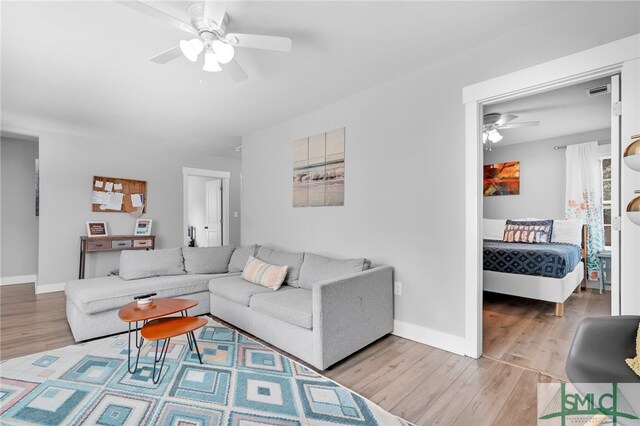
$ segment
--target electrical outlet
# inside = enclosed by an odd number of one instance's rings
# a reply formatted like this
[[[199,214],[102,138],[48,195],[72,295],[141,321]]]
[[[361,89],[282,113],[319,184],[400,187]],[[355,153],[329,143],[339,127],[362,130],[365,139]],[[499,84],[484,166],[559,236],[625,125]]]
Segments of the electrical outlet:
[[[397,295],[401,295],[402,293],[402,283],[397,281],[395,281],[394,284],[394,294]]]
[[[234,214],[234,218],[238,218],[239,216],[239,215],[238,211],[234,211],[233,216]]]

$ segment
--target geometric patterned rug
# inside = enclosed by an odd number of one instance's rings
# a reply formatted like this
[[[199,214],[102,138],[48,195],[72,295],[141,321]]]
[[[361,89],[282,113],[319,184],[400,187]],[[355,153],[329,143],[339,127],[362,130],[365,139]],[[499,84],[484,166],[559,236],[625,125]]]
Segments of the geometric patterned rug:
[[[130,425],[164,425],[187,426],[222,425],[275,425],[279,426],[335,424],[346,425],[408,425],[406,421],[395,416],[350,390],[251,339],[208,318],[209,324],[195,332],[203,363],[190,350],[185,336],[174,337],[169,344],[161,380],[156,384],[151,380],[155,342],[146,342],[141,351],[137,371],[131,375],[127,368],[127,333],[41,353],[8,360],[0,363],[0,424],[74,425],[78,424],[115,426]]]

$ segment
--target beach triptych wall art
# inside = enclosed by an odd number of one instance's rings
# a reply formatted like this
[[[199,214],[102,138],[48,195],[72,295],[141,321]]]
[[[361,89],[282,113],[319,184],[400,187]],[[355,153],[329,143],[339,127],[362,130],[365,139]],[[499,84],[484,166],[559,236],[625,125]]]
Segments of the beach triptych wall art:
[[[340,128],[293,141],[293,207],[344,206],[345,158],[345,128]]]

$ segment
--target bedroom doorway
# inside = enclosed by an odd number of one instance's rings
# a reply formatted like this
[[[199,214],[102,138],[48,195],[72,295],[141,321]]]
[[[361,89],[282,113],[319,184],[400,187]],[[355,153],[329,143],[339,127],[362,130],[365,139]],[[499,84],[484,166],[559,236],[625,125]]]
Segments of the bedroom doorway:
[[[618,75],[600,78],[524,97],[486,105],[483,109],[483,138],[485,146],[483,153],[483,356],[539,371],[554,379],[567,380],[564,365],[577,325],[586,317],[611,316],[611,258],[618,258],[618,248],[611,243],[611,206],[619,204],[619,197],[611,191],[612,176],[617,174],[618,162],[612,162],[612,101],[617,95]],[[589,178],[598,183],[592,188],[581,188],[589,183],[575,177],[590,172]],[[600,194],[594,200],[576,200],[588,190]],[[585,210],[575,206],[594,206]],[[578,195],[574,194],[574,186],[579,187]],[[606,267],[600,271],[600,259]]]
[[[640,89],[640,35],[636,35],[510,74],[465,87],[463,91],[463,102],[465,106],[465,169],[476,171],[465,175],[466,187],[466,228],[465,301],[466,305],[465,328],[465,354],[477,358],[482,354],[483,332],[482,322],[483,280],[483,248],[481,243],[483,204],[482,181],[483,158],[481,129],[484,108],[496,104],[618,74],[620,75],[618,87],[612,87],[612,94],[618,93],[624,101],[624,110],[618,105],[611,105],[616,118],[612,120],[611,135],[612,163],[618,162],[611,182],[612,192],[618,196],[618,205],[612,204],[612,244],[618,247],[618,259],[612,254],[611,315],[635,314],[640,308],[637,297],[640,291],[635,284],[640,273],[640,266],[636,261],[640,232],[620,210],[620,204],[626,205],[631,199],[637,179],[632,170],[620,167],[621,149],[630,144],[627,140],[636,132],[640,113],[640,100],[638,96]],[[624,232],[624,238],[620,238],[620,232]]]

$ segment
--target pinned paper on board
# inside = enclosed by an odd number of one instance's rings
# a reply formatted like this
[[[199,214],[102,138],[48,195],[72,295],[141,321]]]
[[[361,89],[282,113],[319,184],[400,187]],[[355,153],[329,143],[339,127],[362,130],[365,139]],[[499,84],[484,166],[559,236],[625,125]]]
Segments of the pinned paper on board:
[[[122,210],[122,206],[124,194],[120,193],[113,192],[109,192],[108,195],[106,205],[106,209],[111,210],[115,210],[119,211]]]
[[[94,175],[92,181],[91,210],[94,212],[113,212],[134,214],[138,217],[146,212],[147,192],[147,181],[138,180],[106,176],[98,176]]]
[[[108,194],[106,192],[100,191],[93,191],[92,194],[92,204],[98,204],[103,205],[101,204],[106,204],[108,198]]]
[[[141,194],[131,194],[131,199],[132,207],[137,208],[142,207],[143,205],[143,198]]]

